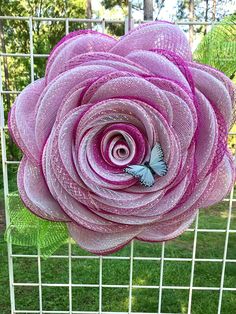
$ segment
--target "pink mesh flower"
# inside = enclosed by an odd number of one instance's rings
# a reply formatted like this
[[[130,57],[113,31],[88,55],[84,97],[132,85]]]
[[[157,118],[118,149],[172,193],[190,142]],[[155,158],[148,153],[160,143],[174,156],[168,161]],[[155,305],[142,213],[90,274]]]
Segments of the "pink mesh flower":
[[[18,97],[9,115],[9,125],[13,138],[24,153],[18,172],[18,185],[20,194],[25,205],[35,214],[45,219],[66,222],[71,235],[81,247],[93,253],[104,254],[116,251],[133,239],[148,241],[164,241],[174,238],[183,232],[193,221],[199,208],[209,206],[221,200],[231,189],[235,180],[235,169],[232,157],[227,148],[227,135],[232,121],[234,98],[234,89],[231,82],[225,75],[210,67],[192,62],[190,49],[184,33],[175,25],[164,22],[155,22],[143,25],[133,30],[119,40],[94,31],[74,32],[63,38],[53,50],[48,60],[45,77],[29,85]],[[150,152],[157,143],[161,145],[169,172],[163,176],[154,175],[155,183],[150,187],[141,186],[139,179],[123,171],[128,165],[141,165],[150,158]]]

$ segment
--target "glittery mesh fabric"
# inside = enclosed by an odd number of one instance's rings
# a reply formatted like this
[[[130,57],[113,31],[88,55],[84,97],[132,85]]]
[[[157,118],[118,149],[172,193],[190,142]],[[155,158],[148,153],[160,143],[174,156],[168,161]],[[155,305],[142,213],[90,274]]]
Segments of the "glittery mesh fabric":
[[[202,39],[197,48],[194,52],[194,59],[201,63],[209,65],[225,73],[228,77],[233,78],[236,70],[235,40],[236,32],[236,17],[234,13],[223,18],[219,23],[213,24],[211,28],[207,33]]]
[[[18,172],[18,186],[20,195],[26,207],[34,214],[52,223],[65,223],[72,237],[82,248],[96,254],[107,254],[117,251],[133,239],[148,241],[167,241],[181,234],[193,221],[199,208],[211,205],[221,200],[231,189],[235,181],[235,168],[232,156],[227,149],[227,135],[234,117],[234,107],[235,91],[233,84],[224,74],[210,67],[193,62],[190,49],[184,33],[174,24],[163,22],[152,22],[139,27],[118,40],[96,32],[76,32],[63,38],[53,50],[48,60],[45,77],[27,86],[17,98],[9,115],[9,128],[15,141],[24,153]],[[150,152],[156,143],[161,144],[168,169],[167,174],[161,177],[156,174],[154,185],[150,187],[142,186],[138,179],[123,171],[129,165],[139,165],[150,159]]]
[[[41,255],[44,257],[47,257],[54,253],[58,248],[68,240],[68,231],[65,224],[61,222],[55,222],[39,218],[39,217],[33,214],[25,207],[20,198],[18,192],[14,192],[9,194],[8,198],[9,208],[9,214],[11,218],[11,222],[7,229],[5,233],[5,239],[15,245],[27,246],[29,247],[40,248]]]

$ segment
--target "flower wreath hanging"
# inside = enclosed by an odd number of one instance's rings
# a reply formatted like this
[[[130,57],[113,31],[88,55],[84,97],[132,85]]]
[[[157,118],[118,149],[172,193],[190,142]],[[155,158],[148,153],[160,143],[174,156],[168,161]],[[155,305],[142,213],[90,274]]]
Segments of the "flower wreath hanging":
[[[184,232],[194,220],[199,208],[210,206],[221,200],[231,189],[235,181],[235,168],[232,156],[227,147],[227,135],[233,120],[235,90],[230,80],[222,73],[208,66],[193,62],[190,48],[185,35],[176,25],[160,21],[141,25],[118,40],[96,31],[75,31],[64,37],[55,47],[49,56],[44,77],[27,86],[17,98],[10,113],[8,125],[13,138],[24,154],[18,170],[18,187],[20,196],[27,209],[50,225],[46,236],[58,238],[67,228],[71,236],[83,249],[96,254],[107,254],[117,251],[134,239],[152,242],[171,240]],[[61,227],[52,228],[54,224]],[[21,213],[14,222],[20,219]]]

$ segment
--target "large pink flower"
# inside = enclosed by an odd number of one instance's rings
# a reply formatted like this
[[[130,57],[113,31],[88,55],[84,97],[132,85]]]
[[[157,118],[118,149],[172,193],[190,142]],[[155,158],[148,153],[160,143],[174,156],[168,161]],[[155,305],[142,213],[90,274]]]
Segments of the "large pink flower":
[[[179,235],[192,223],[199,208],[211,205],[221,200],[231,189],[235,179],[235,170],[231,154],[227,149],[227,134],[231,124],[234,99],[234,91],[231,81],[223,74],[209,67],[192,62],[190,49],[185,36],[179,28],[172,24],[163,22],[155,22],[140,26],[118,40],[94,31],[74,32],[63,38],[53,50],[48,60],[45,78],[40,79],[29,85],[18,97],[9,115],[9,125],[13,138],[24,153],[18,172],[18,185],[20,194],[26,206],[35,214],[45,219],[66,222],[71,235],[81,247],[93,253],[104,254],[118,250],[134,238],[146,241],[166,241]],[[123,171],[129,165],[139,165],[150,159],[150,151],[157,142],[161,145],[168,168],[166,176],[155,176],[155,184],[151,187],[142,186],[137,179]]]

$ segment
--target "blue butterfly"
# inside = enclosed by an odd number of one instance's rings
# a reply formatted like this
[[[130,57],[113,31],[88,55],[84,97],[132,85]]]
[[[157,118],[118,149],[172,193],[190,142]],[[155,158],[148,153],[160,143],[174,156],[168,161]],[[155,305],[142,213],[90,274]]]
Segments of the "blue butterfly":
[[[134,177],[139,178],[140,183],[147,187],[152,187],[155,181],[154,178],[154,175],[164,176],[167,174],[168,168],[167,163],[163,160],[164,156],[163,151],[160,144],[158,143],[152,148],[150,160],[149,162],[147,161],[142,165],[131,165],[124,169],[125,172],[133,176]]]

